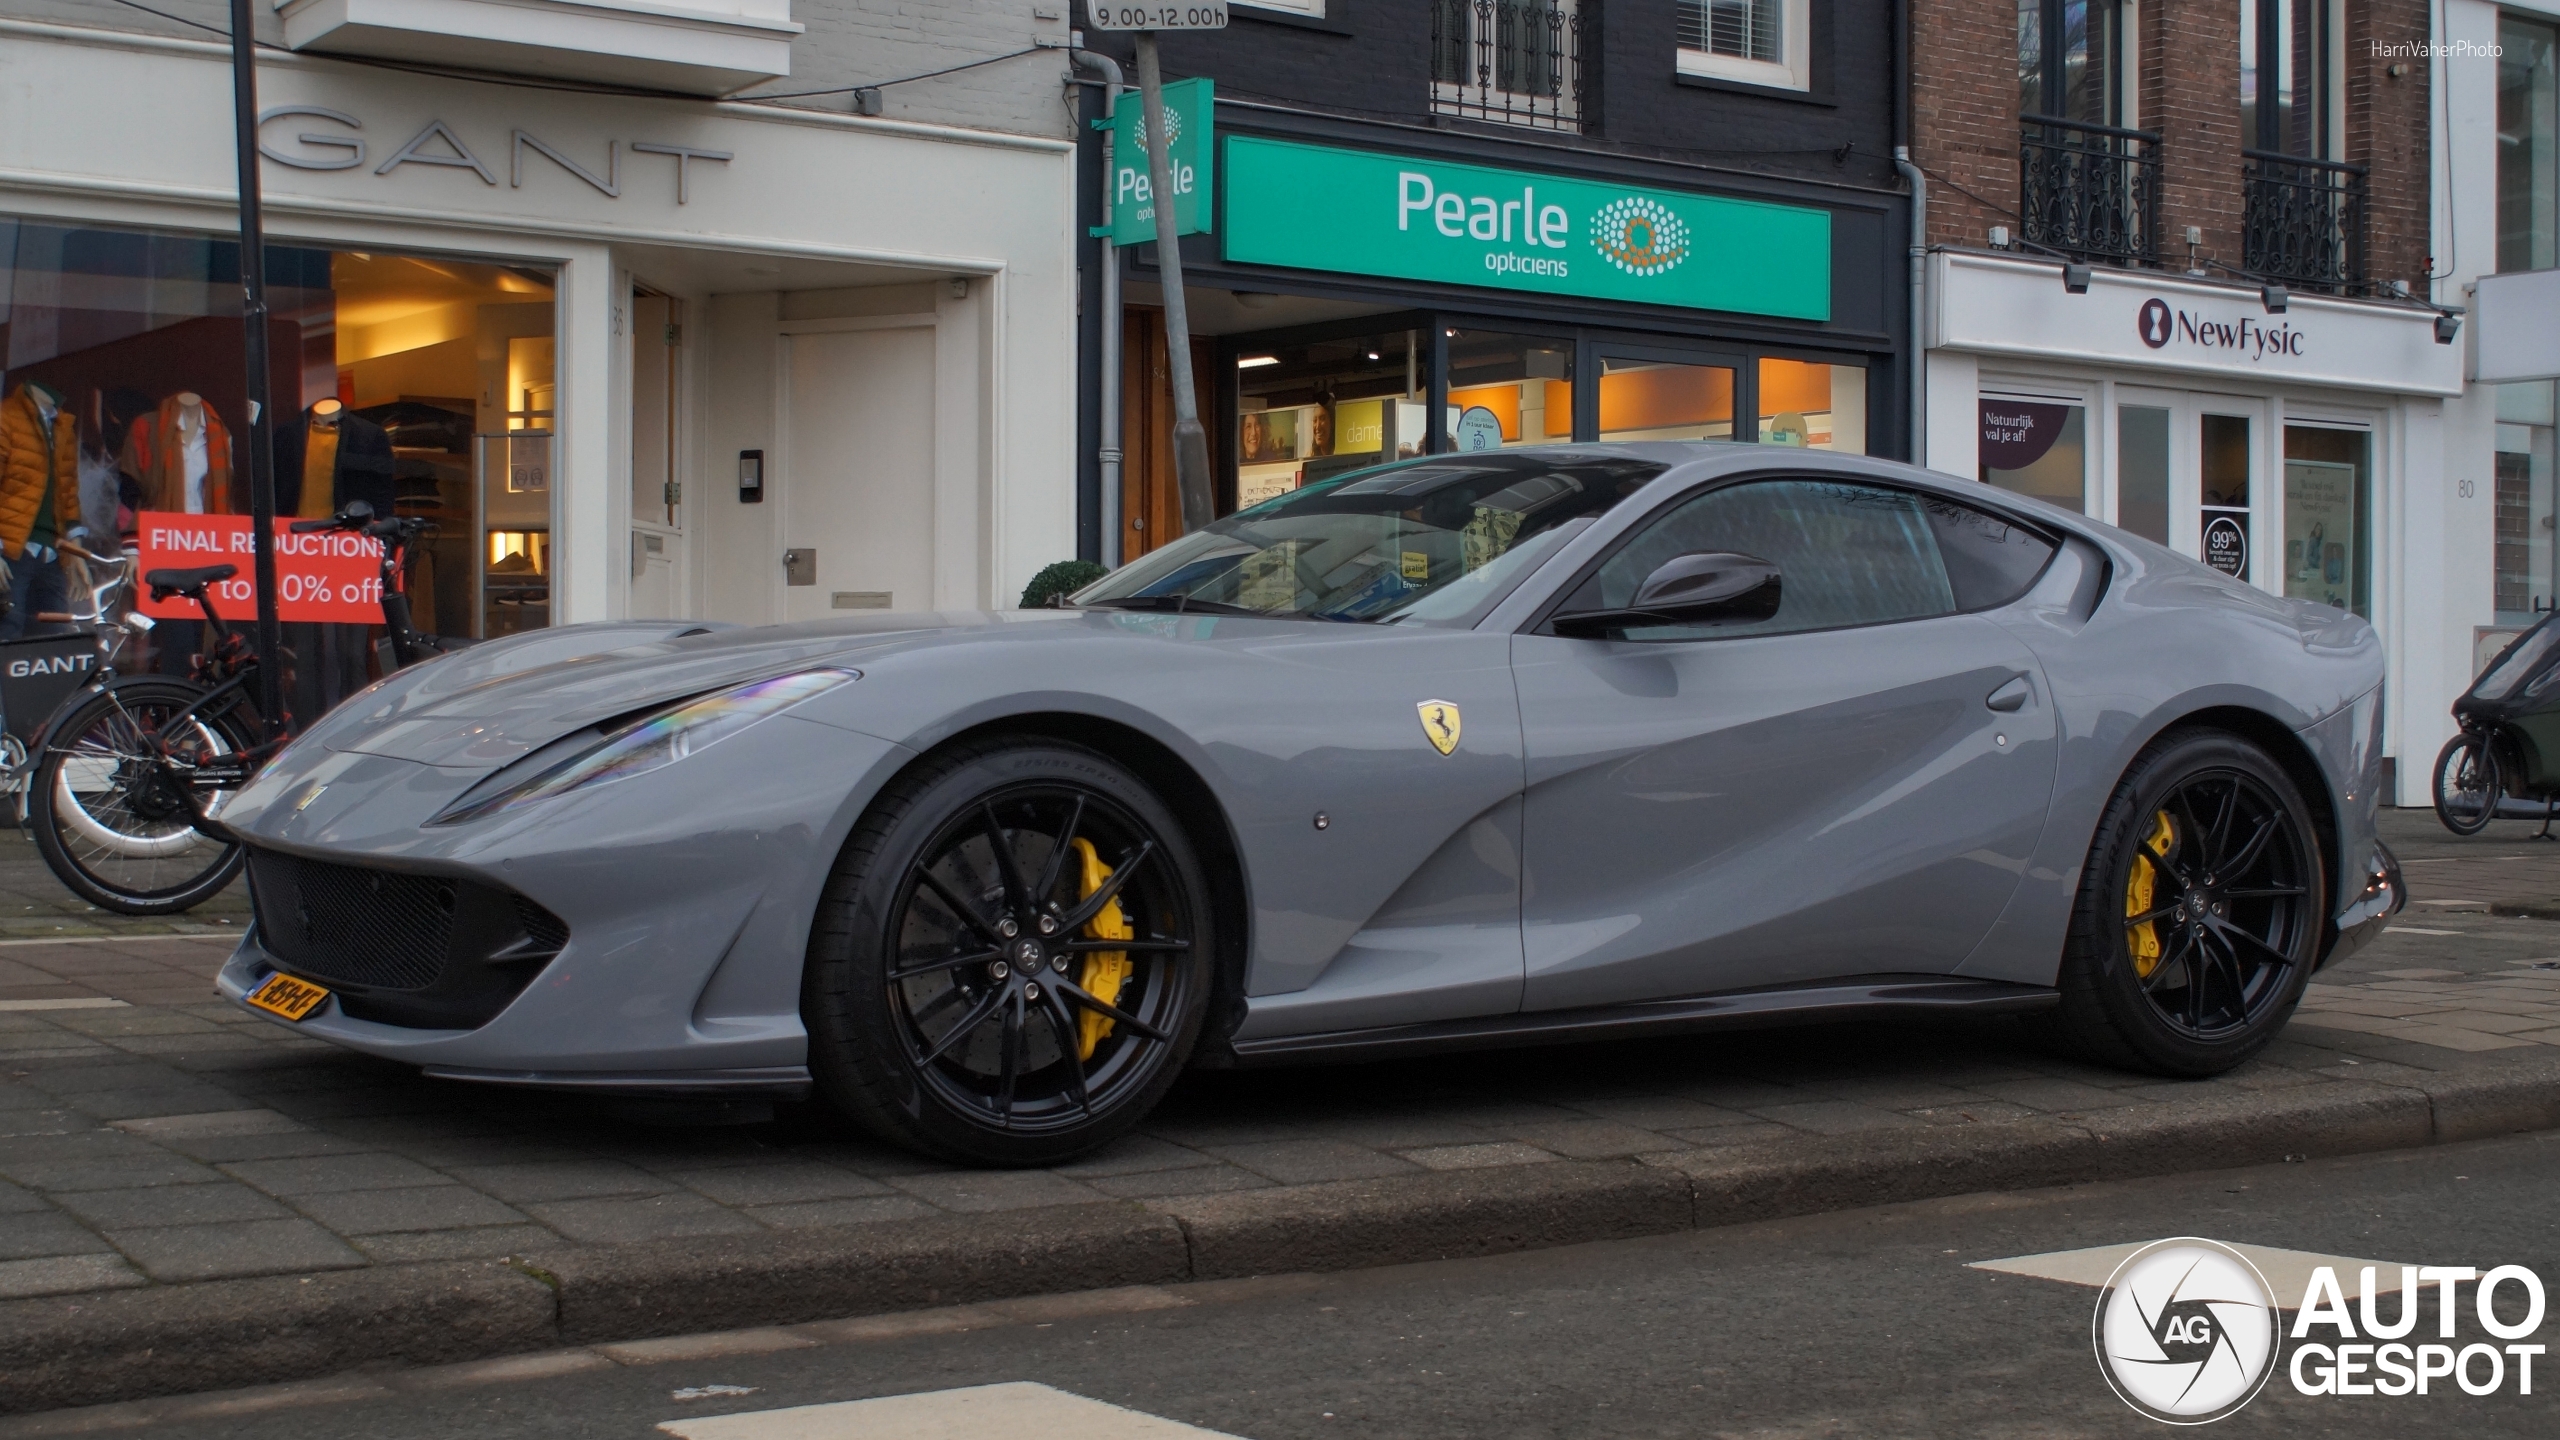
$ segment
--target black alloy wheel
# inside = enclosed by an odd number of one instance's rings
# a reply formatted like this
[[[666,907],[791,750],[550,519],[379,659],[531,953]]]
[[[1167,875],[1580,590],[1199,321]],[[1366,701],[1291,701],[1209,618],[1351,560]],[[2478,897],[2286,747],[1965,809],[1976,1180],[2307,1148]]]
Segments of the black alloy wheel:
[[[2436,762],[2433,779],[2433,801],[2439,821],[2452,833],[2463,836],[2477,835],[2494,819],[2503,791],[2503,776],[2488,734],[2466,729],[2447,742]]]
[[[890,1140],[955,1160],[996,1165],[1050,1164],[1105,1144],[1142,1119],[1186,1063],[1206,1009],[1210,956],[1208,891],[1178,821],[1142,782],[1098,752],[1028,739],[936,756],[893,785],[858,826],[822,905],[803,992],[813,1075],[825,1100]]]
[[[2327,892],[2318,835],[2296,785],[2263,750],[2229,733],[2190,730],[2170,733],[2146,748],[2117,788],[2092,847],[2062,972],[2062,1026],[2083,1049],[2112,1063],[2186,1077],[2220,1073],[2246,1060],[2271,1040],[2298,1001],[2322,943]]]

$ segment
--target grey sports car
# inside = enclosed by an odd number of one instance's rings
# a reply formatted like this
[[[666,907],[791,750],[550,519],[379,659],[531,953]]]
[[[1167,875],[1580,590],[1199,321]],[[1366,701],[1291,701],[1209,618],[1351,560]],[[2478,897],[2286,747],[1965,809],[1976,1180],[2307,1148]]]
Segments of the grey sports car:
[[[1256,1064],[1913,1012],[2022,1012],[2107,1061],[2182,1076],[2226,1070],[2269,1042],[2315,969],[2377,933],[2404,894],[2374,825],[2381,761],[2381,648],[2356,615],[2273,597],[2080,515],[1886,461],[1726,444],[1625,444],[1449,454],[1326,479],[1181,538],[1046,611],[865,617],[751,629],[640,623],[564,627],[478,647],[394,676],[317,723],[224,810],[249,850],[256,923],[220,976],[223,991],[311,1034],[460,1080],[629,1092],[808,1092],[895,1142],[974,1163],[1041,1164],[1093,1148],[1137,1123],[1187,1065]]]

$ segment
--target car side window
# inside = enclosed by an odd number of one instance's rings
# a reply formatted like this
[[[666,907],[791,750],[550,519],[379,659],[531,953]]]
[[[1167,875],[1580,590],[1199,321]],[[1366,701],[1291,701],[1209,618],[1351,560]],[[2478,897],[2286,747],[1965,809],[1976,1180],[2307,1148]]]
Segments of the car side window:
[[[1889,487],[1831,479],[1780,478],[1722,487],[1686,500],[1639,531],[1578,590],[1566,609],[1613,608],[1631,604],[1639,586],[1660,565],[1681,554],[1715,551],[1743,553],[1777,564],[1783,577],[1778,613],[1766,619],[1713,624],[1638,625],[1621,632],[1628,640],[1665,641],[1792,633],[1913,620],[1953,613],[1959,605],[1921,496]]]
[[[2015,601],[2031,587],[2058,548],[2052,540],[2001,516],[1939,496],[1924,496],[1922,502],[1942,554],[1957,608],[1968,612],[1994,608]]]

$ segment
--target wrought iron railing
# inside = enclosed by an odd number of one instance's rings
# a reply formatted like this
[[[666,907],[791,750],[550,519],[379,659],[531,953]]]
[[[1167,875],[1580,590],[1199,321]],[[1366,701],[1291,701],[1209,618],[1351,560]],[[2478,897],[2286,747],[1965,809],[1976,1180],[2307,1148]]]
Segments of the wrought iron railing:
[[[2366,166],[2244,149],[2244,267],[2253,273],[2303,288],[2340,292],[2363,286],[2365,279],[2365,239],[2368,181]]]
[[[2126,265],[2156,265],[2161,197],[2160,135],[2156,132],[2096,125],[2043,116],[2021,116],[2020,220],[2022,237],[2033,244],[2083,260]]]
[[[1552,130],[1579,131],[1597,114],[1598,60],[1601,48],[1598,0],[1432,0],[1432,112]]]

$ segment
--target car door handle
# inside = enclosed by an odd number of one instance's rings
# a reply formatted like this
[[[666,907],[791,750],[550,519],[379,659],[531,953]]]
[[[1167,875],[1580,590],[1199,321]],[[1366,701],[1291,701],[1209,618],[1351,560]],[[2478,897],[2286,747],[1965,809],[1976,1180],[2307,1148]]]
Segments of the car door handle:
[[[1987,707],[1996,712],[2009,713],[2021,710],[2031,696],[2032,688],[2025,676],[2015,676],[1990,693],[1986,700]]]

